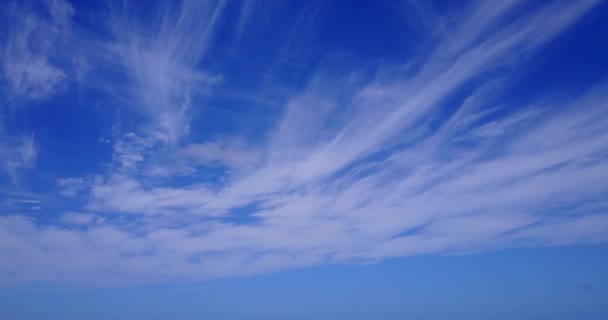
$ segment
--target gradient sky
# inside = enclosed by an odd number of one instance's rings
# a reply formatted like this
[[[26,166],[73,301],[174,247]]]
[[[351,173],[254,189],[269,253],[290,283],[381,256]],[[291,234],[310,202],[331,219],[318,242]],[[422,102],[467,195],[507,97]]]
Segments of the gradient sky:
[[[98,1],[0,1],[0,319],[608,319],[608,17],[608,1],[595,0],[559,1],[490,0],[486,1]]]

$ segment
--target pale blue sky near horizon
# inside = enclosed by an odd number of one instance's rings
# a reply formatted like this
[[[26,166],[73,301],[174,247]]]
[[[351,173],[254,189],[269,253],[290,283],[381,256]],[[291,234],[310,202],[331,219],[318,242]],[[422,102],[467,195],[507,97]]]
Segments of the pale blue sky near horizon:
[[[391,259],[380,264],[323,266],[261,275],[212,280],[200,283],[163,285],[127,286],[104,288],[52,288],[47,287],[7,288],[0,289],[0,310],[6,319],[40,320],[45,319],[117,319],[181,319],[185,320],[206,319],[396,319],[577,319],[600,320],[608,317],[608,273],[608,246],[596,246],[500,250],[496,252],[457,256],[425,256]]]
[[[608,319],[608,149],[608,2],[600,0],[332,1],[140,1],[0,0],[0,319],[432,319]]]

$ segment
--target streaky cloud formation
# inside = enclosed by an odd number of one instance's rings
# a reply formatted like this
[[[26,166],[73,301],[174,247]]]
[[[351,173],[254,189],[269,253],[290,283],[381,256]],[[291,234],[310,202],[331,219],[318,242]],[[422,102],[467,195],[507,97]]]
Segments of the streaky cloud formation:
[[[203,91],[204,87],[221,80],[221,76],[213,75],[197,69],[196,66],[204,56],[207,48],[214,35],[214,28],[225,6],[224,2],[191,1],[184,3],[179,2],[169,3],[165,6],[159,6],[157,22],[151,24],[143,18],[138,18],[131,15],[128,5],[119,12],[115,13],[116,19],[111,22],[111,26],[115,40],[107,45],[108,60],[118,63],[117,67],[127,80],[128,85],[122,88],[128,104],[151,118],[153,125],[151,129],[155,131],[157,140],[172,142],[188,132],[190,107],[197,91]]]
[[[608,84],[599,82],[565,93],[544,91],[514,99],[515,83],[547,46],[582,20],[600,1],[553,1],[533,4],[522,1],[474,1],[446,12],[417,4],[404,5],[402,29],[429,40],[398,58],[362,58],[341,53],[316,53],[310,48],[321,36],[330,5],[310,2],[295,10],[277,2],[173,1],[142,11],[132,3],[114,3],[102,9],[104,20],[92,28],[77,18],[94,13],[60,0],[42,2],[38,7],[10,3],[5,18],[13,26],[2,38],[2,69],[6,86],[4,105],[19,103],[19,110],[3,109],[6,119],[29,108],[27,101],[47,103],[78,85],[83,95],[77,107],[94,114],[111,114],[112,121],[92,143],[100,150],[98,156],[82,157],[82,167],[44,172],[35,165],[45,161],[32,134],[4,123],[0,128],[0,161],[6,177],[2,195],[8,200],[0,208],[0,284],[9,285],[39,283],[100,286],[200,280],[261,273],[326,264],[367,263],[395,257],[425,254],[463,254],[504,248],[605,243],[608,239],[608,161]],[[26,208],[9,189],[18,190],[37,202]],[[43,176],[52,182],[25,191],[33,176]],[[72,52],[78,53],[78,63],[69,60]]]
[[[69,30],[73,11],[72,5],[62,1],[46,1],[45,15],[40,15],[29,12],[12,4],[4,4],[6,17],[6,32],[1,55],[4,75],[10,88],[9,97],[14,98],[23,97],[34,100],[47,99],[59,91],[66,80],[66,74],[61,59],[56,56],[60,54],[59,46],[67,41],[70,36]]]

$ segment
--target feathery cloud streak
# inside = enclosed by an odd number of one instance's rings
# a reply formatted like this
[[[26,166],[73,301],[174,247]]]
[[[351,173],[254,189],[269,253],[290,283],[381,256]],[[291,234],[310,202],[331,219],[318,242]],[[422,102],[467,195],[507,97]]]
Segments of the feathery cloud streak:
[[[521,1],[473,2],[461,11],[456,22],[431,14],[427,17],[449,27],[422,31],[434,40],[429,50],[388,68],[375,68],[371,76],[363,67],[343,76],[335,76],[331,67],[320,62],[302,88],[289,88],[279,114],[268,115],[263,137],[253,142],[244,134],[228,130],[210,134],[192,130],[193,119],[213,107],[213,98],[237,81],[229,63],[213,65],[215,48],[244,45],[247,28],[255,29],[256,17],[279,14],[257,3],[235,8],[227,2],[181,2],[138,16],[128,7],[109,10],[111,35],[92,45],[103,53],[88,57],[101,93],[110,95],[137,120],[113,127],[111,156],[103,172],[57,178],[57,195],[78,204],[53,218],[41,219],[18,213],[0,216],[0,268],[4,283],[30,282],[111,284],[194,280],[265,272],[322,264],[372,261],[417,254],[464,253],[518,246],[588,244],[608,241],[606,150],[608,138],[605,84],[598,84],[563,100],[544,93],[543,99],[516,101],[507,98],[514,73],[551,41],[578,21],[599,1],[555,2],[530,7],[524,15],[513,14],[527,4]],[[294,28],[269,74],[258,77],[267,92],[282,86],[280,73],[299,37],[311,41],[307,31]],[[295,24],[307,26],[320,22],[303,15]],[[237,44],[217,39],[227,34],[233,36]],[[119,81],[107,84],[108,73]],[[312,4],[306,13],[322,10]],[[253,92],[264,99],[266,92]]]

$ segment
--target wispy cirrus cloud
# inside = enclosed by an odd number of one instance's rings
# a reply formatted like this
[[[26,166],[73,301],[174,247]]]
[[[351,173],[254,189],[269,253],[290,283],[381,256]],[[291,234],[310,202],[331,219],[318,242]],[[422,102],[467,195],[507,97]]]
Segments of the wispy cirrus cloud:
[[[19,136],[21,137],[9,138],[0,143],[0,164],[2,165],[3,173],[9,176],[12,181],[15,182],[19,180],[19,172],[26,169],[32,168],[37,160],[38,152],[33,136]],[[0,131],[0,135],[4,132]]]
[[[34,100],[42,100],[50,98],[62,87],[67,79],[63,66],[65,62],[58,59],[60,46],[66,42],[71,32],[71,21],[73,13],[72,5],[60,0],[42,1],[41,13],[24,6],[17,6],[13,3],[4,3],[4,13],[7,17],[6,27],[2,41],[2,48],[1,56],[3,74],[9,90],[4,91],[10,99],[23,98]]]
[[[19,4],[6,2],[2,6],[2,24],[3,32],[0,36],[0,59],[2,76],[0,80],[2,87],[2,101],[3,107],[0,111],[0,162],[2,176],[7,175],[13,183],[17,183],[21,172],[26,169],[31,169],[37,160],[38,150],[33,133],[18,132],[7,126],[4,122],[11,118],[11,107],[15,104],[20,104],[24,101],[43,101],[49,99],[65,86],[67,79],[65,68],[65,61],[59,58],[58,50],[61,45],[67,42],[71,32],[72,6],[63,1],[57,0],[41,1],[36,11],[26,4]]]
[[[204,110],[206,104],[194,101],[221,78],[203,71],[202,64],[227,11],[225,2],[194,3],[185,2],[163,8],[147,19],[114,9],[111,22],[114,32],[107,45],[109,57],[115,58],[123,95],[130,109],[142,115],[142,123],[115,135],[111,160],[103,174],[58,180],[61,195],[82,200],[83,206],[47,224],[22,215],[0,216],[0,272],[14,276],[0,281],[110,284],[192,280],[257,273],[322,264],[370,261],[417,254],[465,253],[519,246],[588,244],[608,241],[608,204],[598,200],[608,191],[606,157],[608,134],[606,85],[600,84],[558,100],[549,95],[529,101],[508,100],[512,72],[524,65],[527,59],[586,14],[598,1],[554,2],[536,6],[526,15],[512,15],[522,1],[474,2],[457,14],[463,17],[457,21],[443,20],[440,15],[430,14],[423,19],[440,19],[437,30],[427,30],[438,40],[433,50],[412,58],[415,64],[401,72],[376,72],[373,77],[360,76],[363,71],[336,77],[321,63],[305,88],[287,99],[271,128],[255,143],[243,135],[201,140],[188,136],[195,106]],[[245,28],[255,20],[256,5],[246,4],[239,12],[234,37],[246,37]],[[419,33],[436,24],[427,21]]]
[[[165,142],[173,143],[180,137],[188,133],[189,129],[192,105],[205,91],[207,87],[221,80],[221,75],[209,73],[198,68],[213,38],[216,26],[225,6],[224,1],[179,1],[174,3],[156,4],[158,14],[151,17],[137,15],[127,4],[121,8],[114,9],[109,27],[112,33],[113,40],[105,46],[106,58],[126,80],[123,87],[118,92],[126,101],[127,105],[150,119],[150,126],[146,130],[155,132],[157,137]]]

